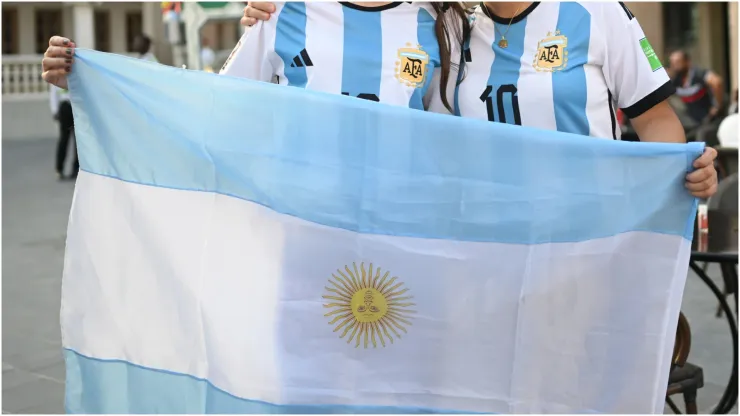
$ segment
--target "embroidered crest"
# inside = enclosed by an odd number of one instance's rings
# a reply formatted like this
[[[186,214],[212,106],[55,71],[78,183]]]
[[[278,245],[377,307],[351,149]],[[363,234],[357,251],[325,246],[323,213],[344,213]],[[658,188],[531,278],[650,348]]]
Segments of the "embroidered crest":
[[[396,77],[402,84],[416,88],[423,86],[426,79],[427,71],[427,65],[429,62],[429,55],[422,49],[421,45],[417,45],[417,48],[413,48],[410,43],[406,43],[407,47],[398,49],[398,61],[396,61]]]
[[[547,37],[538,43],[538,47],[536,55],[534,59],[533,66],[537,71],[548,72],[552,72],[562,70],[567,66],[568,58],[568,53],[567,48],[568,40],[566,36],[561,34],[559,30],[553,35],[549,31]]]

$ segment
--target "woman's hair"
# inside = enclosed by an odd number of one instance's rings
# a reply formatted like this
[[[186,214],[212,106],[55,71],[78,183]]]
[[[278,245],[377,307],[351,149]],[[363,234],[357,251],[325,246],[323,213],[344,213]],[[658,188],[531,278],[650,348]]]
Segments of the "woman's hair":
[[[437,37],[439,45],[441,66],[440,89],[441,98],[442,102],[449,111],[453,112],[447,96],[447,86],[449,82],[450,70],[452,65],[458,66],[461,60],[465,41],[469,38],[471,30],[470,22],[468,18],[468,12],[463,6],[461,2],[433,2],[432,5],[437,15],[435,26],[435,33]],[[456,45],[460,55],[451,57],[452,45]]]

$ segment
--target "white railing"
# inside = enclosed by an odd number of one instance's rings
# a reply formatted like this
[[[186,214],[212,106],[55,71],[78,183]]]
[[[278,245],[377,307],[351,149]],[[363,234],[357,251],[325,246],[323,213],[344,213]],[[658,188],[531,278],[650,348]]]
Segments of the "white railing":
[[[3,99],[7,98],[32,99],[44,98],[48,97],[48,84],[41,78],[42,66],[41,62],[43,57],[40,55],[2,55],[2,95]]]
[[[2,55],[2,99],[27,100],[32,100],[48,98],[49,86],[41,77],[42,71],[42,55]],[[131,57],[138,57],[138,53],[122,53]]]

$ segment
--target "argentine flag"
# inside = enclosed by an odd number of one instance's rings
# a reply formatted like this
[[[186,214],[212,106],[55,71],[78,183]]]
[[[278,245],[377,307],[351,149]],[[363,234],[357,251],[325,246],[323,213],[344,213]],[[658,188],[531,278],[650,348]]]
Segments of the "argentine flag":
[[[61,316],[67,371],[66,406],[70,413],[425,413],[429,412],[534,413],[661,413],[690,250],[695,201],[683,187],[684,178],[703,146],[618,142],[427,113],[350,98],[157,65],[125,57],[79,50],[70,83],[81,163],[68,229]]]

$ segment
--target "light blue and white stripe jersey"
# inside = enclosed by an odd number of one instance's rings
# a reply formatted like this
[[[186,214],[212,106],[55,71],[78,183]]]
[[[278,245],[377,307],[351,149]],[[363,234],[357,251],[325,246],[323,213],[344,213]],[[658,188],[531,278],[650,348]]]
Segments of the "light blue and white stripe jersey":
[[[461,116],[605,138],[620,138],[620,132],[616,120],[615,104],[630,118],[637,117],[669,97],[674,91],[667,75],[636,19],[623,3],[615,2],[544,2],[533,4],[513,20],[497,17],[482,5],[475,9],[471,40],[464,50],[465,76],[456,94],[456,110]],[[502,34],[508,44],[502,45]]]
[[[419,109],[428,108],[434,97],[438,95],[438,78],[435,74],[440,66],[439,49],[434,29],[436,13],[428,2],[396,2],[377,7],[366,7],[344,2],[290,2],[276,4],[277,9],[269,21],[256,23],[242,38],[222,69],[221,74],[273,82],[307,89],[351,96],[389,104]]]

